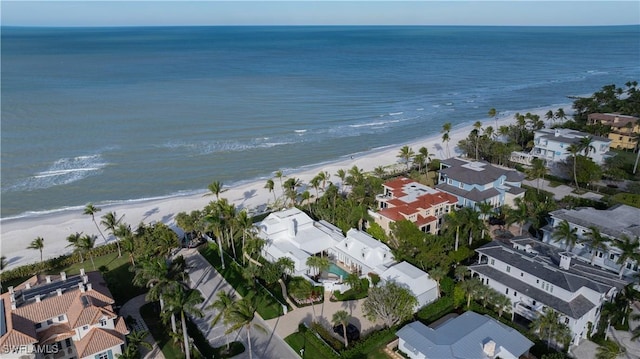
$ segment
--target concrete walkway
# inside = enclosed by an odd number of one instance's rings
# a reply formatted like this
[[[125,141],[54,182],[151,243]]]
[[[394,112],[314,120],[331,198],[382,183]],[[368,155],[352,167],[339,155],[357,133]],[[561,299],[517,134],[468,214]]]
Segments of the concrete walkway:
[[[597,200],[601,199],[603,195],[591,192],[587,192],[583,194],[578,194],[572,193],[575,188],[565,185],[561,185],[554,187],[550,186],[550,181],[541,179],[539,182],[540,184],[540,189],[549,192],[553,193],[555,200],[560,200],[566,196],[571,195],[571,196]],[[523,184],[530,186],[537,189],[537,180],[523,180]]]
[[[325,292],[323,303],[305,307],[300,307],[291,311],[285,315],[280,317],[268,320],[267,323],[280,337],[284,338],[296,332],[299,324],[303,322],[309,326],[314,319],[331,331],[333,325],[331,322],[333,314],[340,310],[345,310],[352,316],[350,323],[359,328],[362,334],[381,329],[383,325],[372,322],[365,318],[362,308],[362,304],[364,300],[357,300],[337,302],[330,302],[331,292]]]
[[[140,309],[144,304],[148,303],[145,298],[146,294],[142,294],[126,302],[121,308],[119,314],[126,319],[129,315],[135,321],[131,326],[133,331],[140,331],[144,330],[149,332],[148,328],[141,315],[140,314]],[[143,358],[148,359],[165,359],[164,355],[157,344],[153,337],[149,334],[144,340],[152,345],[152,351],[142,347],[140,349]]]
[[[215,309],[207,309],[217,298],[217,291],[232,291],[237,298],[242,298],[222,276],[200,254],[196,249],[183,249],[178,254],[183,255],[186,261],[191,287],[200,290],[205,300],[201,307],[205,315],[204,318],[195,318],[194,322],[208,339],[212,346],[217,347],[228,344],[226,342],[237,341],[242,342],[246,348],[245,352],[233,358],[249,358],[247,338],[245,330],[238,331],[225,335],[226,328],[221,320],[216,326],[211,326],[212,321],[219,312]],[[299,357],[282,338],[274,333],[260,316],[256,314],[251,331],[251,339],[253,351],[253,358],[281,358],[286,359]],[[266,330],[257,330],[256,325]]]

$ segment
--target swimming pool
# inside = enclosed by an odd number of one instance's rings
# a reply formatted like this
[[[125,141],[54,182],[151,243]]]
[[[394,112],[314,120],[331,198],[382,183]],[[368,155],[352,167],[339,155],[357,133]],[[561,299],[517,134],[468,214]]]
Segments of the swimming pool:
[[[328,271],[329,272],[335,274],[342,277],[344,280],[350,273],[339,267],[334,263],[330,263],[330,265]]]

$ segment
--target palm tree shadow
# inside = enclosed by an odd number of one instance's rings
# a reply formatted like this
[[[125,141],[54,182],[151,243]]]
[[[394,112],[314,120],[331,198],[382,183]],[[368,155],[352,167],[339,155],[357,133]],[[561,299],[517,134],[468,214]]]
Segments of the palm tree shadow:
[[[144,213],[143,221],[147,219],[149,217],[154,214],[159,213],[159,207],[156,207],[149,210]]]
[[[24,257],[20,256],[17,256],[13,257],[7,260],[6,264],[9,265],[22,259]]]
[[[353,311],[356,307],[356,303],[354,300],[351,300],[347,301],[343,301],[341,305],[341,307],[345,308],[349,314],[349,315],[353,315]]]

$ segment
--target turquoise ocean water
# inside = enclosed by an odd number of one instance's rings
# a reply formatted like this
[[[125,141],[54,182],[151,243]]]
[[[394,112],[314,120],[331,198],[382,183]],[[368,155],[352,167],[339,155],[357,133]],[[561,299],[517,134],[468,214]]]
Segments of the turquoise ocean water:
[[[589,94],[610,83],[622,86],[628,80],[640,80],[640,26],[614,27],[177,27],[115,28],[1,28],[1,218],[99,203],[168,196],[201,191],[214,179],[229,184],[269,176],[277,169],[291,170],[438,133],[443,122],[460,124],[485,118],[491,106],[502,112],[569,104],[567,96]]]

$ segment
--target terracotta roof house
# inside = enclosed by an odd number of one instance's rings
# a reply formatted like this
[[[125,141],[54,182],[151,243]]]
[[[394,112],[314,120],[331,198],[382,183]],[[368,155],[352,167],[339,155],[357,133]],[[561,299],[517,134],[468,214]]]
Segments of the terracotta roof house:
[[[522,357],[526,357],[533,343],[516,330],[501,323],[486,315],[481,315],[470,310],[434,328],[425,325],[420,322],[413,322],[406,325],[396,333],[399,338],[398,349],[410,359],[488,359],[495,358],[514,359]]]
[[[486,162],[465,160],[460,158],[452,158],[441,161],[437,189],[455,196],[458,200],[457,205],[461,207],[474,207],[481,202],[491,203],[495,209],[505,204],[513,206],[516,198],[523,197],[525,192],[521,185],[524,175],[514,170],[495,166]]]
[[[383,183],[384,193],[375,197],[378,204],[378,211],[369,211],[370,216],[388,233],[390,232],[390,224],[397,221],[408,220],[416,224],[420,230],[427,233],[436,234],[440,231],[444,215],[449,212],[458,201],[456,197],[448,193],[429,187],[407,178],[401,177]]]
[[[560,314],[560,321],[569,327],[572,337],[571,344],[575,345],[598,329],[602,305],[613,298],[629,282],[619,279],[617,275],[575,260],[573,255],[530,237],[518,237],[511,240],[511,245],[498,241],[493,241],[476,249],[479,256],[478,263],[468,266],[473,277],[478,277],[482,283],[505,295],[510,299],[512,307],[511,312],[528,320],[533,320],[542,314],[547,307]]]
[[[640,118],[632,116],[624,115],[617,113],[594,113],[588,115],[588,124],[592,125],[599,124],[611,127],[611,131],[608,136],[608,139],[611,140],[611,147],[621,149],[635,149],[638,143],[637,135],[640,134]]]
[[[85,273],[83,268],[80,275],[67,277],[63,271],[59,276],[35,276],[16,287],[9,287],[9,291],[0,296],[0,348],[4,348],[2,358],[31,358],[60,359],[75,358],[112,359],[124,351],[125,335],[129,333],[123,318],[117,315],[112,307],[114,300],[100,273],[96,272]]]

